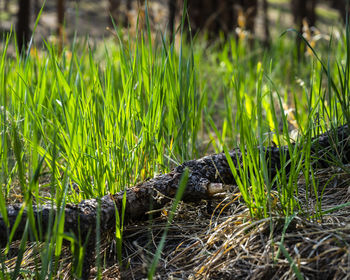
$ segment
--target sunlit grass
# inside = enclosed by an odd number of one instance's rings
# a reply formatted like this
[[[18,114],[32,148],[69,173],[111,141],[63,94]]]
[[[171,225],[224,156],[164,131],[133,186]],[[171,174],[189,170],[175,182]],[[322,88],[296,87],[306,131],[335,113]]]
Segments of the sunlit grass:
[[[91,46],[85,40],[76,39],[59,54],[56,46],[45,43],[45,48],[39,49],[34,45],[28,55],[9,56],[7,48],[14,40],[8,36],[1,53],[0,76],[0,116],[1,178],[0,211],[6,223],[6,203],[11,203],[15,197],[29,207],[28,227],[34,228],[34,219],[30,211],[32,203],[51,203],[58,206],[57,221],[51,221],[54,226],[42,255],[41,279],[49,272],[53,274],[58,267],[52,264],[60,256],[63,238],[70,241],[74,260],[73,271],[77,276],[81,275],[84,244],[63,232],[63,209],[67,202],[77,203],[84,199],[115,193],[159,173],[167,172],[175,165],[211,152],[222,152],[237,147],[244,151],[241,167],[231,168],[252,218],[268,217],[273,214],[288,216],[302,211],[297,199],[298,189],[297,182],[301,173],[307,178],[312,174],[310,151],[312,137],[330,127],[335,127],[349,120],[349,51],[348,32],[330,42],[320,40],[314,48],[314,53],[308,55],[301,61],[297,61],[292,33],[273,40],[270,50],[263,50],[258,43],[251,50],[247,41],[238,41],[234,38],[223,39],[216,44],[210,44],[199,38],[192,41],[183,37],[179,48],[165,40],[153,41],[149,35],[140,33],[136,38],[121,39],[118,29],[113,39]],[[290,174],[283,167],[274,179],[269,176],[264,147],[275,144],[288,147],[288,156],[282,156],[281,167],[290,166]],[[118,252],[121,253],[122,220],[117,221]],[[317,182],[312,178],[309,183],[310,191],[316,192]],[[40,232],[33,231],[32,238],[41,239]],[[321,196],[316,213],[321,216]],[[291,128],[297,129],[300,134],[292,135]],[[18,264],[14,272],[15,277],[20,273]],[[276,209],[276,199],[282,207]],[[27,230],[22,243],[28,238]]]
[[[17,60],[11,60],[3,53],[2,73],[4,94],[2,100],[2,131],[3,151],[2,158],[4,178],[12,179],[7,176],[11,171],[9,163],[12,158],[8,151],[8,145],[16,139],[18,148],[16,166],[19,176],[24,196],[26,187],[25,180],[32,177],[41,159],[45,157],[45,167],[51,169],[53,159],[56,165],[57,194],[61,194],[64,188],[61,184],[62,172],[67,173],[70,183],[75,182],[80,192],[75,192],[67,199],[76,202],[84,198],[93,197],[116,192],[156,173],[168,171],[169,162],[180,162],[197,156],[197,134],[200,127],[203,102],[203,94],[197,90],[196,73],[191,55],[177,54],[170,46],[145,44],[145,38],[140,38],[140,43],[130,50],[124,44],[112,52],[105,45],[104,67],[100,67],[99,62],[94,60],[94,52],[86,45],[81,53],[75,44],[58,56],[54,47],[47,45],[47,49],[33,52],[27,57],[17,56]],[[54,159],[51,148],[55,140],[58,156]],[[13,128],[14,135],[6,133],[9,128]],[[4,194],[8,195],[9,189]]]

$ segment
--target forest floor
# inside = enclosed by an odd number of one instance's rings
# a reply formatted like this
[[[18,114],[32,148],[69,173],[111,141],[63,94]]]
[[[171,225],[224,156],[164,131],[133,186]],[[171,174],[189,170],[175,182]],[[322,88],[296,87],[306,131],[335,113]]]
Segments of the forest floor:
[[[299,278],[298,271],[303,273],[304,277],[310,279],[346,279],[350,273],[350,221],[348,216],[350,205],[309,220],[301,215],[283,219],[278,211],[280,203],[276,197],[276,215],[262,220],[251,220],[249,212],[236,185],[227,192],[210,201],[203,201],[199,204],[189,203],[179,203],[173,223],[169,228],[163,252],[154,279],[290,279]],[[123,265],[119,266],[113,237],[103,241],[100,258],[105,262],[101,272],[103,279],[145,279],[150,265],[153,260],[167,222],[171,203],[161,211],[160,217],[147,222],[140,222],[126,226],[123,235]],[[105,27],[110,26],[107,1],[82,0],[67,2],[66,24],[67,28],[67,42],[71,41],[75,33],[83,37],[87,35],[97,41],[112,35]],[[309,218],[319,202],[318,191],[322,192],[322,209],[330,209],[350,201],[350,175],[345,170],[334,167],[315,171],[316,180],[332,187],[325,191],[319,190],[307,200],[300,200],[300,213],[307,213]],[[292,22],[288,1],[270,0],[269,18],[271,26],[280,25],[271,36],[278,36],[277,31],[292,26]],[[55,40],[56,19],[54,1],[48,1],[39,23],[36,36]],[[38,252],[43,244],[29,243],[22,266],[23,274],[34,270],[40,261]],[[57,278],[62,279],[71,279],[72,257],[69,246],[65,246],[61,258]],[[318,12],[321,17],[318,28],[325,29],[338,22],[338,15],[320,4]],[[0,29],[6,33],[15,22],[16,12],[15,1],[10,1],[10,13],[4,13],[1,6]],[[6,261],[6,268],[10,270],[16,266],[16,253],[20,242],[14,242],[10,245],[13,256]],[[299,186],[300,197],[308,197],[303,193],[308,192],[305,178],[300,175]],[[98,270],[92,267],[91,278],[96,276]]]
[[[83,37],[87,36],[95,42],[104,38],[110,37],[112,34],[107,27],[113,28],[110,18],[109,5],[107,0],[98,1],[88,0],[75,1],[66,1],[65,26],[67,39],[67,43],[72,41],[74,36]],[[290,10],[290,4],[288,0],[268,0],[269,5],[268,14],[270,31],[272,31],[272,39],[279,35],[280,30],[284,30],[293,26],[293,19]],[[51,40],[55,40],[55,34],[57,29],[56,16],[56,1],[48,0],[45,5],[36,32],[36,41],[40,43],[42,38]],[[318,4],[316,11],[319,19],[317,23],[317,28],[323,32],[328,33],[334,25],[338,25],[340,18],[337,12],[325,4]],[[158,30],[165,31],[167,23],[167,1],[154,0],[149,2],[150,8],[150,13]],[[0,4],[0,29],[1,33],[7,32],[11,29],[11,25],[15,25],[17,20],[17,1],[13,0],[9,0],[9,6],[8,11],[4,10],[4,0]],[[138,5],[133,1],[132,9],[127,16],[131,23],[130,31],[135,28],[138,11],[137,12]],[[256,23],[256,33],[259,38],[263,33],[263,16],[261,11],[259,11]],[[39,5],[32,8],[32,30],[42,1],[37,1]],[[120,9],[126,9],[122,4]]]
[[[299,214],[284,220],[278,212],[268,218],[252,221],[248,209],[245,205],[238,188],[232,188],[230,192],[212,201],[204,201],[199,204],[182,203],[178,208],[174,220],[169,229],[162,257],[159,263],[155,279],[312,279],[346,279],[350,273],[349,243],[350,239],[350,220],[347,214],[350,210],[350,206],[310,220]],[[124,255],[128,262],[127,269],[121,269],[122,279],[141,279],[147,276],[148,266],[152,261],[167,221],[166,214],[170,207],[162,210],[162,217],[147,223],[130,226],[126,229],[124,239]],[[329,168],[316,171],[315,175],[321,186],[327,183],[331,185],[323,195],[322,200],[322,209],[329,209],[333,207],[350,201],[350,174],[338,168]],[[308,187],[301,176],[298,187],[300,196],[304,198],[299,204],[303,206],[299,213],[305,212],[312,215],[318,201],[316,196],[312,196],[305,202],[305,193]],[[279,203],[276,191],[276,210]],[[110,248],[110,243],[106,248],[106,253]],[[108,269],[104,272],[108,278]],[[114,272],[116,267],[109,267]]]
[[[314,175],[321,188],[306,200],[307,195],[310,191],[304,177],[300,176],[298,186],[301,208],[299,214],[284,218],[280,211],[281,207],[277,191],[273,191],[275,213],[268,218],[252,220],[248,209],[237,186],[231,186],[230,191],[220,194],[212,200],[198,203],[179,203],[171,225],[167,224],[172,205],[172,201],[160,211],[160,216],[144,222],[137,222],[126,225],[123,234],[123,250],[122,254],[123,264],[119,265],[113,233],[107,239],[102,241],[99,258],[103,265],[98,271],[102,279],[146,279],[166,227],[168,232],[160,259],[153,279],[329,279],[346,279],[350,273],[349,245],[350,241],[350,219],[348,214],[350,210],[350,175],[341,168],[318,169]],[[28,242],[21,267],[23,275],[29,276],[31,271],[35,271],[41,261],[38,252],[44,249],[42,243]],[[56,279],[71,279],[73,259],[69,246],[63,246]],[[9,258],[6,262],[6,267],[9,271],[15,268],[20,241],[11,243]],[[317,196],[322,194],[322,209],[331,209],[345,203],[349,205],[319,216],[312,217],[319,201]],[[95,279],[98,269],[93,267],[90,273],[90,279]],[[325,184],[329,186],[323,193]],[[348,164],[344,168],[350,168]]]

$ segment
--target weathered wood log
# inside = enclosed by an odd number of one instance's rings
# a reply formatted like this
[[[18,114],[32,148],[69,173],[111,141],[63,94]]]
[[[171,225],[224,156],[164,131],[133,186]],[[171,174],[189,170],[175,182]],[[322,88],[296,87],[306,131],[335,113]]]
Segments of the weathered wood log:
[[[235,181],[224,153],[219,153],[194,160],[188,161],[175,168],[170,172],[156,177],[125,190],[126,199],[125,208],[125,222],[147,218],[147,212],[152,209],[160,209],[175,196],[178,189],[179,182],[185,168],[189,168],[189,178],[182,200],[187,201],[198,201],[204,199],[211,199],[214,194],[224,191],[226,185],[234,185]],[[107,195],[99,199],[91,199],[83,201],[77,205],[68,204],[65,208],[65,221],[64,230],[83,237],[89,235],[95,237],[97,211],[100,203],[100,228],[101,232],[113,231],[115,227],[115,218],[116,208],[121,216],[123,202],[124,190],[114,195]],[[350,134],[348,125],[344,125],[333,130],[328,131],[312,140],[311,153],[314,158],[313,163],[315,167],[326,167],[334,162],[334,156],[341,162],[350,163]],[[272,178],[281,167],[281,156],[284,156],[287,163],[290,157],[288,146],[262,148],[269,167],[269,173]],[[16,204],[8,206],[7,211],[9,224],[7,225],[0,215],[0,246],[7,245],[9,234],[22,207],[23,206]],[[34,206],[33,209],[37,224],[44,233],[49,226],[50,214],[54,219],[58,212],[56,208],[49,205]],[[12,240],[20,239],[23,234],[27,218],[27,213],[25,208],[23,214]],[[242,160],[242,151],[236,149],[229,152],[235,165]],[[288,164],[282,168],[289,169]]]

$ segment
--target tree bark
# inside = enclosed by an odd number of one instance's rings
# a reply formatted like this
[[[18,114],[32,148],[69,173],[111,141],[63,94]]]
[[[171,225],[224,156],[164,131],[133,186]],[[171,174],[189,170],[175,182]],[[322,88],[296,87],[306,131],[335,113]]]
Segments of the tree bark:
[[[30,0],[19,0],[18,3],[19,6],[17,24],[17,33],[18,47],[20,51],[21,52],[22,52],[26,51],[30,37]]]
[[[244,0],[240,2],[242,2],[242,5],[246,19],[246,29],[252,33],[253,35],[254,33],[255,25],[255,21],[257,14],[257,12],[258,0]]]
[[[169,25],[170,41],[172,42],[174,34],[175,21],[177,8],[177,0],[168,0],[168,4],[169,18]]]
[[[119,7],[120,9],[120,0],[109,0],[109,11],[108,18],[111,26],[113,27],[113,22],[118,25],[120,22],[119,16],[120,14]]]
[[[269,27],[268,10],[268,4],[267,0],[263,0],[262,4],[263,12],[264,31],[265,34],[264,39],[264,43],[265,47],[270,47],[270,34]]]
[[[58,50],[60,54],[62,51],[65,39],[64,28],[64,24],[65,6],[65,0],[57,0],[57,28],[58,46]]]
[[[346,22],[346,18],[349,13],[349,5],[350,3],[347,3],[347,0],[332,0],[331,2],[331,6],[338,11],[342,18],[344,25]]]
[[[292,0],[291,3],[291,7],[293,15],[294,23],[295,24],[298,31],[302,34],[303,34],[303,21],[305,20],[307,23],[309,27],[315,26],[316,20],[316,0]],[[306,47],[299,36],[298,35],[296,40],[297,46],[297,52],[298,60],[300,60],[302,56],[306,49]]]

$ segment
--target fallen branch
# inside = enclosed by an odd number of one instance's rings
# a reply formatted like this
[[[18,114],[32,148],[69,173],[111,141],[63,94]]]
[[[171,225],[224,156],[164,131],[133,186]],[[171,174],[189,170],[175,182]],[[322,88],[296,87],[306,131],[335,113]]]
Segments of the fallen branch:
[[[176,195],[179,182],[185,168],[189,168],[189,178],[182,200],[187,201],[198,201],[204,199],[211,199],[216,193],[225,191],[225,185],[234,185],[235,181],[224,153],[219,153],[183,163],[170,172],[141,183],[125,191],[126,198],[125,207],[125,221],[139,220],[147,218],[147,212],[152,209],[160,209]],[[115,230],[115,218],[116,208],[121,217],[124,193],[123,191],[113,195],[107,195],[99,199],[91,199],[83,201],[77,205],[68,204],[65,208],[65,221],[64,228],[65,232],[72,232],[78,236],[95,236],[97,211],[100,207],[100,229],[102,233]],[[348,124],[331,131],[329,131],[312,140],[311,152],[314,159],[313,164],[318,167],[327,167],[335,157],[343,163],[350,163],[350,145]],[[290,155],[287,145],[279,148],[271,147],[263,148],[268,165],[271,178],[276,174],[277,170],[281,169],[281,156],[283,155],[288,163]],[[6,224],[2,216],[0,216],[0,245],[4,246],[8,243],[9,234],[23,205],[15,204],[7,207],[8,223]],[[34,206],[33,210],[37,225],[45,232],[49,227],[49,222],[53,220],[59,211],[52,205]],[[21,239],[24,231],[27,219],[27,210],[24,209],[22,216],[12,240]],[[242,160],[242,153],[238,148],[229,153],[235,165]],[[284,168],[289,168],[287,164]]]

